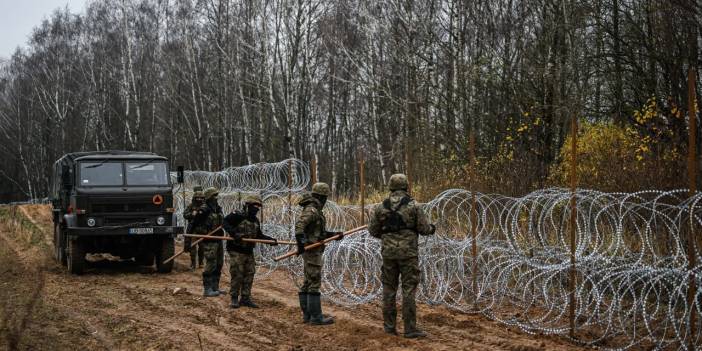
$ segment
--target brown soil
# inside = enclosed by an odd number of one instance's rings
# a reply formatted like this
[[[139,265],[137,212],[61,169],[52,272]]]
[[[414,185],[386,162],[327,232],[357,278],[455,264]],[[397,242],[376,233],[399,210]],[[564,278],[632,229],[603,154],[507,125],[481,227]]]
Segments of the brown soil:
[[[155,273],[153,268],[144,268],[128,262],[102,261],[92,263],[87,273],[81,276],[69,275],[65,268],[51,260],[52,225],[50,208],[45,206],[22,206],[0,209],[0,350],[13,348],[39,350],[103,349],[116,350],[434,350],[560,350],[583,349],[559,337],[529,335],[479,316],[463,314],[442,307],[419,305],[419,324],[430,334],[427,339],[411,340],[387,335],[382,332],[382,319],[378,303],[352,307],[337,306],[324,301],[325,313],[336,316],[336,325],[317,327],[302,324],[295,286],[284,272],[276,272],[254,283],[254,298],[262,308],[257,310],[245,308],[230,311],[228,297],[202,298],[200,271],[188,271],[186,254],[179,258],[173,273],[164,275]],[[228,275],[224,275],[223,282],[228,284]]]

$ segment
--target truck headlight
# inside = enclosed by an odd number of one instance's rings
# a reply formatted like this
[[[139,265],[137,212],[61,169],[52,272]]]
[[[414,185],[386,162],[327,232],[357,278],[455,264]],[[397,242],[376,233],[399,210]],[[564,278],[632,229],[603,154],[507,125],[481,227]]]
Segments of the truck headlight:
[[[87,225],[90,227],[94,227],[96,224],[96,220],[93,218],[88,218],[87,221]]]
[[[159,216],[156,221],[158,225],[163,225],[165,224],[166,220],[163,216]]]

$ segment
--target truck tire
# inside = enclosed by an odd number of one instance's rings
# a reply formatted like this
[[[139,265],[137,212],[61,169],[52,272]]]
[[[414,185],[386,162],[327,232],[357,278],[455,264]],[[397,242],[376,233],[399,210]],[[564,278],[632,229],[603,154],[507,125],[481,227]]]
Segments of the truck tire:
[[[58,262],[60,262],[59,243],[59,234],[60,230],[58,224],[55,224],[54,227],[53,242],[53,246],[54,250],[53,255],[54,259]]]
[[[68,269],[70,273],[79,275],[83,273],[84,268],[85,264],[85,258],[86,252],[83,243],[78,239],[70,240],[68,248]]]
[[[167,263],[163,263],[163,261],[173,256],[175,253],[174,238],[167,238],[162,240],[157,246],[155,251],[156,265],[157,271],[160,273],[171,273],[174,263],[174,259]]]
[[[138,265],[145,266],[151,266],[154,264],[155,254],[152,252],[140,252],[135,258],[135,260]]]
[[[54,231],[54,257],[58,263],[62,264],[63,266],[67,266],[67,259],[66,250],[65,237],[64,233],[62,233],[60,224],[55,224]]]

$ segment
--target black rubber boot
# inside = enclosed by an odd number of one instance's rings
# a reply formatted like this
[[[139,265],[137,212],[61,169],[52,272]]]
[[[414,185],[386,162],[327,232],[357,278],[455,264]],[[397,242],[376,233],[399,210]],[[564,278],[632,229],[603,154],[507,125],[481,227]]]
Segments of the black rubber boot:
[[[223,295],[227,293],[225,290],[223,290],[219,289],[219,284],[221,276],[217,276],[213,277],[213,284],[212,289],[217,292],[219,293],[217,294]]]
[[[218,291],[214,290],[213,289],[213,279],[210,277],[206,278],[203,278],[203,283],[204,291],[203,295],[206,297],[215,297],[220,295]]]
[[[230,308],[235,309],[239,308],[240,306],[238,299],[238,296],[232,295],[231,298]]]
[[[326,316],[322,314],[321,303],[321,296],[319,292],[315,293],[308,293],[307,306],[308,311],[310,315],[310,319],[309,323],[312,325],[329,325],[334,323],[334,319],[330,316]]]
[[[398,334],[395,328],[385,327],[384,328],[384,332],[387,334],[389,334],[397,336]]]
[[[299,295],[299,299],[300,307],[303,313],[303,323],[309,323],[310,319],[310,315],[308,309],[308,294],[305,292],[299,292],[298,295]]]
[[[422,338],[427,336],[427,335],[424,331],[417,329],[407,332],[404,333],[404,337],[407,338]]]
[[[195,270],[196,266],[196,256],[192,254],[190,256],[191,265],[190,263],[190,271]]]
[[[259,306],[252,301],[250,297],[246,296],[245,298],[243,295],[239,302],[240,305],[243,306],[251,308],[259,308]]]

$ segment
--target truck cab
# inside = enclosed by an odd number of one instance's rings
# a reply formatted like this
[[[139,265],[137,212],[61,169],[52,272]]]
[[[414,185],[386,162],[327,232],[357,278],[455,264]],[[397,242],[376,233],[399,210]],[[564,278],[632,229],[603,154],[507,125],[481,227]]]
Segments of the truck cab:
[[[157,271],[165,273],[172,271],[173,261],[162,263],[174,254],[174,237],[183,232],[183,226],[178,226],[173,203],[173,196],[168,159],[152,153],[120,151],[84,152],[66,154],[55,163],[52,180],[51,200],[53,207],[54,239],[54,257],[67,267],[71,273],[80,274],[84,270],[86,253],[107,253],[125,259],[135,259],[138,264],[150,266],[156,264]]]

